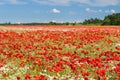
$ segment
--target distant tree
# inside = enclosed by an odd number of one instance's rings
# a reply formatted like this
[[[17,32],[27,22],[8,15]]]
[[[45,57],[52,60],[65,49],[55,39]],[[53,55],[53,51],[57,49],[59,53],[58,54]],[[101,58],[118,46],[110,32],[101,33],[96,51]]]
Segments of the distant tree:
[[[99,25],[97,24],[101,25],[102,24],[102,20],[101,20],[97,18],[92,19],[94,18],[92,18],[87,20],[85,19],[86,20],[82,23],[85,25],[90,24],[92,24]]]
[[[111,23],[111,19],[109,17],[105,17],[105,19],[103,21],[102,25],[110,25]]]
[[[102,25],[120,25],[120,13],[116,13],[109,15],[104,18]]]
[[[49,25],[56,25],[57,23],[52,21],[47,24]]]
[[[71,23],[67,22],[66,21],[65,25],[69,25]]]
[[[78,23],[74,22],[73,21],[72,25],[76,25]]]
[[[10,25],[12,23],[10,21],[6,24]]]

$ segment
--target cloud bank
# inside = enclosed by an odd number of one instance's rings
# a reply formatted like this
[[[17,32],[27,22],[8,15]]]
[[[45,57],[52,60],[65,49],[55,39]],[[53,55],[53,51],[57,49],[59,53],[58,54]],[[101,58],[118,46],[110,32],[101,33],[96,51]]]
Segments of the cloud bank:
[[[6,4],[26,4],[28,3],[24,0],[0,0],[0,3],[1,5]]]
[[[61,6],[65,6],[70,5],[74,3],[83,4],[93,6],[97,6],[101,7],[108,6],[113,6],[120,5],[120,0],[0,0],[0,4],[25,4],[31,2],[38,3],[44,5],[52,5]]]
[[[62,5],[60,6],[65,5],[69,5],[73,3],[86,4],[86,5],[95,6],[112,6],[119,5],[120,4],[120,0],[31,0],[33,1],[41,4],[50,5]]]
[[[112,9],[108,10],[104,10],[100,9],[99,10],[95,10],[88,8],[86,8],[85,11],[91,13],[116,13],[116,10]]]

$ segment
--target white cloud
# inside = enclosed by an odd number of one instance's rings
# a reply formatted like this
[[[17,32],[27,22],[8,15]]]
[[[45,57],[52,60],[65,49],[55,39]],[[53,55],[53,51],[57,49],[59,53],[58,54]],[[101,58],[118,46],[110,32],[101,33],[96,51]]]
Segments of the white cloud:
[[[90,12],[92,10],[90,8],[86,8],[85,11]]]
[[[104,11],[100,9],[99,11],[98,9],[98,12],[102,12]]]
[[[33,1],[41,4],[48,5],[56,5],[65,6],[69,4],[70,0],[31,0]]]
[[[86,12],[95,13],[100,13],[104,11],[100,9],[101,10],[95,10],[88,8],[85,9]]]
[[[120,4],[120,0],[31,0],[33,1],[41,4],[52,5],[68,5],[72,3],[76,3],[85,4],[93,6],[112,6]]]
[[[95,6],[114,6],[119,4],[120,2],[120,0],[89,0],[90,2],[89,1],[88,5]]]
[[[58,22],[56,20],[52,20],[52,22]]]
[[[119,5],[120,4],[120,0],[0,0],[0,4],[27,4],[25,3],[31,1],[45,5],[56,5],[63,6],[70,5],[74,3],[77,3],[81,5],[84,4],[92,6],[112,6]]]
[[[117,12],[113,9],[111,9],[110,11],[111,13],[115,13]]]
[[[108,10],[105,10],[105,13],[116,13],[116,10],[112,9]]]
[[[0,4],[26,4],[28,3],[23,0],[0,0]]]
[[[57,9],[53,8],[55,9],[52,9],[52,12],[55,13],[60,13],[61,11]]]
[[[116,10],[112,9],[108,10],[104,10],[100,9],[101,10],[95,10],[88,8],[86,8],[85,11],[91,13],[116,13]]]

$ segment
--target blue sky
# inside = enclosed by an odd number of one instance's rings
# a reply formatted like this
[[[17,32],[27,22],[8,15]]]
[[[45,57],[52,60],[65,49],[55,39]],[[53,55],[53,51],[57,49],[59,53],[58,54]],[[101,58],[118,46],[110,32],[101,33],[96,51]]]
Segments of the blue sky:
[[[106,15],[120,12],[120,0],[0,0],[0,23],[7,22],[17,23],[22,22],[47,22],[51,21],[62,22],[72,22],[76,21],[77,22],[81,22],[85,20],[86,19],[98,17],[97,18],[103,19]]]

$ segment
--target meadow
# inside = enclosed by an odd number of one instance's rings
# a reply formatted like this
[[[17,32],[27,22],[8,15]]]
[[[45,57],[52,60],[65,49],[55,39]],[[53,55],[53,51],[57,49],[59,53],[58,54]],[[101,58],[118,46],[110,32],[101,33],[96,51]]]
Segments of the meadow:
[[[0,27],[0,80],[120,80],[120,29],[118,25],[118,27],[104,26],[95,27],[87,26],[86,27],[82,26],[78,27],[78,26],[38,26],[37,27],[33,26],[8,26],[6,27]]]

